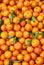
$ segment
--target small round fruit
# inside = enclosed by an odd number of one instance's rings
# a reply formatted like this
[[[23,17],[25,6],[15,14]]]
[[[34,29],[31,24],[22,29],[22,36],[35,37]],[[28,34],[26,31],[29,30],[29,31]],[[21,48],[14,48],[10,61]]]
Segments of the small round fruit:
[[[23,37],[19,39],[19,42],[23,44],[25,41],[25,37],[24,39]]]
[[[23,37],[26,38],[30,37],[29,36],[29,32],[28,31],[24,31],[23,33]]]
[[[14,47],[16,50],[20,50],[22,48],[22,44],[18,42],[14,45]]]
[[[42,51],[40,55],[43,59],[44,57],[44,51]]]
[[[8,48],[8,46],[6,45],[2,45],[1,48],[1,50],[6,51]]]
[[[34,12],[41,12],[41,8],[38,6],[34,8]]]
[[[14,26],[14,30],[17,31],[21,30],[20,29],[20,25],[16,24]]]
[[[4,65],[8,65],[9,63],[9,59],[5,59],[4,61]]]
[[[0,65],[3,65],[3,61],[0,60]]]
[[[23,65],[29,65],[28,62],[23,61],[22,64]]]
[[[36,54],[40,54],[41,52],[41,48],[37,47],[35,47],[34,51]]]
[[[39,46],[40,43],[39,40],[35,39],[33,39],[31,44],[32,44],[33,47]]]
[[[18,62],[14,62],[13,65],[20,65],[22,64]]]
[[[32,16],[32,12],[30,11],[25,11],[24,16],[26,18],[31,18]]]
[[[1,45],[5,44],[5,40],[4,39],[0,39],[0,45]]]
[[[22,50],[21,54],[22,53],[24,55],[28,53],[27,50]]]
[[[20,53],[18,52],[20,51],[16,50],[14,51],[13,52],[13,56],[16,56]]]
[[[23,55],[22,54],[18,54],[17,59],[21,61],[23,60]]]
[[[25,26],[25,30],[27,31],[31,31],[32,29],[32,25],[27,23]]]
[[[10,24],[10,19],[6,18],[4,20],[4,24],[7,24],[5,25]]]
[[[24,61],[26,61],[26,62],[30,60],[30,55],[29,54],[25,54],[24,57]]]
[[[30,53],[31,52],[33,52],[33,48],[34,47],[31,46],[27,47],[27,51]]]
[[[13,31],[9,31],[9,36],[15,36],[15,32]]]
[[[37,56],[33,51],[31,54],[31,57],[34,61],[37,57]]]
[[[2,31],[6,31],[6,25],[2,25],[1,28]]]
[[[20,22],[20,21],[19,17],[15,17],[14,19],[13,17],[13,23],[17,23],[16,24]]]
[[[43,46],[44,44],[44,39],[43,37],[40,41]]]
[[[30,65],[34,65],[34,60],[30,60],[29,63]]]
[[[35,60],[36,64],[41,65],[43,64],[43,58],[41,57],[37,57],[36,62]]]
[[[6,39],[8,35],[9,34],[5,31],[1,33],[1,37],[4,39]]]
[[[16,33],[16,37],[21,38],[22,36],[22,32],[21,31],[17,31]]]
[[[5,58],[11,58],[12,54],[10,51],[6,51],[4,55],[5,55]]]

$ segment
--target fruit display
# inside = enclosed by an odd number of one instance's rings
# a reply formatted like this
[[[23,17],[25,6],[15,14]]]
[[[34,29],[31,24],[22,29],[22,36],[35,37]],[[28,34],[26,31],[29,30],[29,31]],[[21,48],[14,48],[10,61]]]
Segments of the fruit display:
[[[44,0],[0,0],[0,65],[44,65]]]

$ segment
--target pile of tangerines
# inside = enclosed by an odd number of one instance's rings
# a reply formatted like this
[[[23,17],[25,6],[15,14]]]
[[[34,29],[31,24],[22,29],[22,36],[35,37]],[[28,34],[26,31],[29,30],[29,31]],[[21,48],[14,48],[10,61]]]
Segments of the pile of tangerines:
[[[44,0],[0,0],[0,65],[44,65]]]

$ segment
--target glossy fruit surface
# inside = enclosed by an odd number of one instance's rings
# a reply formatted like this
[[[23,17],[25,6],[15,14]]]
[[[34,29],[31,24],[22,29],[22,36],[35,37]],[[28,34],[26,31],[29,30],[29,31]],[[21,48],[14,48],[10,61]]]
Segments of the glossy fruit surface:
[[[44,0],[0,0],[0,65],[44,65]]]

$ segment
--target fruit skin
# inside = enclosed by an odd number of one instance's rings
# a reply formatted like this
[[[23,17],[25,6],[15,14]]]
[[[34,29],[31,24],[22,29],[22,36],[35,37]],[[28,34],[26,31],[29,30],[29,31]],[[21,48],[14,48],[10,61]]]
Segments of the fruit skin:
[[[8,35],[9,34],[5,31],[1,33],[1,37],[4,39],[6,39]]]
[[[22,32],[21,31],[17,31],[16,33],[16,37],[21,38],[22,36]]]
[[[38,21],[42,21],[43,20],[43,16],[41,15],[40,15],[37,17]]]
[[[40,41],[43,46],[44,44],[44,39],[43,37]]]
[[[42,48],[36,47],[34,50],[34,51],[36,54],[40,54],[42,50],[40,49]]]
[[[24,55],[28,53],[27,50],[22,50],[21,54],[22,53]]]
[[[33,12],[33,16],[37,17],[39,14],[37,12]]]
[[[5,17],[4,22],[5,25],[10,24],[10,21],[7,17],[6,19]]]
[[[34,27],[38,25],[38,20],[35,20],[35,22],[32,21],[30,22],[33,27],[34,25]]]
[[[37,57],[36,61],[35,59],[36,64],[40,64],[38,65],[43,64],[43,58],[41,57]]]
[[[14,19],[13,17],[13,23],[14,23],[18,24],[20,21],[19,17],[15,17]],[[17,21],[17,22],[16,23],[16,21]]]
[[[6,31],[6,25],[3,24],[1,27],[2,32],[3,31]]]
[[[13,25],[11,24],[7,24],[6,27],[7,31],[11,31],[13,27]]]
[[[34,52],[32,51],[34,50],[32,46],[28,46],[30,47],[27,47],[27,51],[30,53],[30,52]]]
[[[23,33],[23,37],[26,38],[30,37],[29,36],[29,32],[28,31],[24,31]]]
[[[39,6],[34,8],[34,12],[38,12],[38,14],[41,10],[41,8]]]
[[[8,4],[9,2],[9,0],[3,0],[3,3]]]
[[[17,6],[20,10],[23,6],[23,3],[22,2],[18,2]]]
[[[23,61],[22,64],[23,65],[29,65],[27,62]]]
[[[15,36],[15,32],[13,31],[9,31],[9,36]]]
[[[14,51],[14,46],[10,46],[10,51],[14,52],[12,51]]]
[[[23,60],[23,55],[22,54],[18,54],[17,59],[21,61]]]
[[[43,44],[42,49],[44,52],[44,46]]]
[[[21,63],[15,62],[14,61],[13,65],[21,65]]]
[[[34,61],[32,60],[30,60],[29,63],[30,65],[34,65]]]
[[[12,62],[12,65],[44,65],[44,1],[42,0],[0,0],[0,65],[11,65]]]
[[[4,65],[8,65],[9,63],[9,59],[5,59],[4,61]]]
[[[0,60],[0,65],[3,65],[3,61]]]
[[[24,27],[26,23],[27,22],[23,21],[19,24],[23,27]]]
[[[3,53],[0,58],[1,58],[2,61],[6,60],[5,59],[5,57]]]
[[[27,31],[31,31],[32,29],[32,25],[27,23],[25,26],[25,28]]]
[[[12,6],[14,6],[15,2],[14,4],[14,1],[10,1],[9,5],[10,4]]]
[[[23,44],[25,41],[25,37],[24,39],[23,37],[19,39],[19,42]]]
[[[37,27],[33,27],[32,32],[33,33],[38,32],[38,28]]]
[[[39,40],[35,39],[33,39],[31,44],[32,44],[33,47],[35,47],[39,46],[40,43]]]
[[[0,51],[0,56],[2,53],[0,49]]]
[[[13,55],[11,58],[11,61],[15,61],[16,59],[15,55],[14,57]]]
[[[4,39],[0,39],[0,45],[1,45],[5,44],[5,40]]]
[[[37,56],[33,51],[31,54],[31,57],[34,61],[37,57]]]
[[[32,16],[32,12],[30,11],[25,11],[24,16],[26,18],[31,18]]]
[[[1,50],[5,51],[8,50],[8,46],[6,45],[2,45],[1,48]]]
[[[29,6],[30,5],[29,1],[25,1],[24,4],[24,6]]]
[[[30,61],[30,55],[29,54],[25,54],[24,57],[24,61],[27,61],[25,62]]]
[[[6,51],[4,55],[6,56],[4,57],[8,59],[11,58],[12,54],[10,51]]]
[[[19,51],[15,50],[13,52],[13,56],[17,56],[19,53]]]
[[[18,50],[22,49],[22,47],[21,43],[17,42],[14,46],[15,49]]]
[[[43,59],[44,57],[44,51],[42,51],[40,55]]]
[[[16,24],[14,26],[14,30],[17,31],[21,30],[20,29],[20,25]]]
[[[44,4],[41,5],[42,10],[44,10]]]

